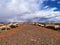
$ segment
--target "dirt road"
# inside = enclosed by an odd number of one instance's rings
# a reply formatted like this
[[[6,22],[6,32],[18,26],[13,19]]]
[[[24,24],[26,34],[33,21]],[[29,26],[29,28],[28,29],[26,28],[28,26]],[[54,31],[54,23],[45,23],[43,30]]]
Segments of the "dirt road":
[[[10,30],[6,32],[0,34],[0,45],[60,45],[60,32],[59,32],[52,30],[51,30],[41,27],[30,24],[23,24],[18,27],[18,28]]]

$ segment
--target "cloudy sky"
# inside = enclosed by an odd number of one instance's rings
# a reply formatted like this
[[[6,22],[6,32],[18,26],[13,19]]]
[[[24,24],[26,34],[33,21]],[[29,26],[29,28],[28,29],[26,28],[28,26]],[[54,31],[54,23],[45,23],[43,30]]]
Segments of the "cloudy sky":
[[[0,22],[60,22],[60,0],[0,0]]]

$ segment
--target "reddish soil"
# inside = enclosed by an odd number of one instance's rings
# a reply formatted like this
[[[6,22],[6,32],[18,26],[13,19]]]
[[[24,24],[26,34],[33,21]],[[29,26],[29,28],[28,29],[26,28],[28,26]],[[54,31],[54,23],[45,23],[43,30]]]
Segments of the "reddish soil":
[[[58,31],[51,30],[46,28],[37,26],[30,24],[20,24],[19,27],[15,28],[11,30],[10,30],[0,33],[0,45],[60,45],[60,32]]]

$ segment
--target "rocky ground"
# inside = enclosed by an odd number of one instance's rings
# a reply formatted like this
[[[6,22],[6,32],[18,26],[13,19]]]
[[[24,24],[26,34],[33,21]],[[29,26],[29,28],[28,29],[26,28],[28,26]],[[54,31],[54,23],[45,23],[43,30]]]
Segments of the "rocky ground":
[[[60,45],[60,32],[58,31],[56,31],[44,28],[45,27],[41,27],[30,24],[20,24],[22,25],[18,25],[20,26],[16,28],[11,30],[6,31],[2,33],[0,33],[0,45]]]

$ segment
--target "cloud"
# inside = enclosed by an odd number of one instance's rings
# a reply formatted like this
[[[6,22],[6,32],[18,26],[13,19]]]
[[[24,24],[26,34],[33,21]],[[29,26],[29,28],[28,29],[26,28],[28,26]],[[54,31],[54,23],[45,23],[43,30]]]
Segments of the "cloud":
[[[32,13],[39,10],[41,6],[41,4],[42,4],[44,0],[4,0],[0,1],[1,2],[0,5],[0,17],[3,17],[8,19],[9,17],[12,18],[19,14],[20,15],[24,13]],[[39,7],[39,5],[40,5],[40,6]]]
[[[5,16],[3,15],[3,12],[4,14],[10,15],[10,14],[14,14],[15,12],[17,14],[25,13],[25,12],[34,12],[38,10],[41,8],[41,5],[43,3],[44,0],[2,0],[2,1],[0,1],[1,3],[0,3],[1,6],[0,6],[0,10],[2,10],[0,11],[2,15]],[[40,6],[39,6],[40,5]],[[2,12],[1,11],[2,11]]]
[[[60,1],[56,2],[59,4],[60,4]]]
[[[53,1],[58,1],[56,0],[50,0]]]
[[[58,11],[53,11],[57,9],[56,7],[52,8],[48,7],[50,6],[44,6],[44,5],[44,1],[46,0],[3,0],[1,1],[0,2],[1,2],[0,5],[0,19],[4,21],[4,20],[8,22],[44,22],[49,21],[49,22],[54,20],[55,18],[55,21],[58,20],[60,19],[58,18],[60,15],[59,16],[60,12]],[[43,5],[44,7],[44,9],[42,9]],[[56,17],[57,15],[57,19]]]
[[[16,12],[22,14],[20,13],[29,12],[33,12],[38,10],[40,9],[38,8],[42,6],[38,6],[42,4],[44,0],[40,1],[42,0],[11,0],[10,4],[9,2],[7,6],[8,10]]]

